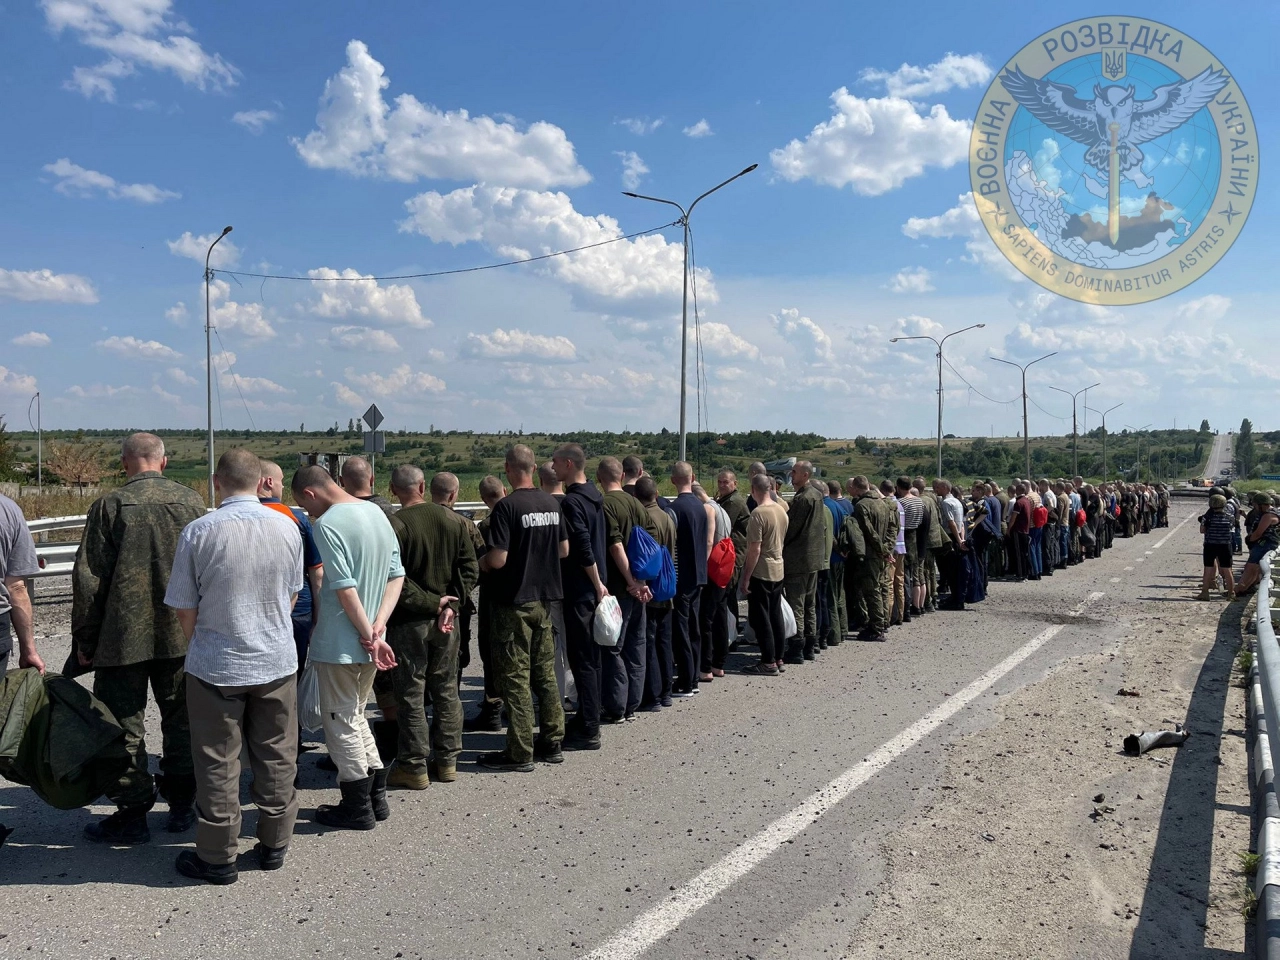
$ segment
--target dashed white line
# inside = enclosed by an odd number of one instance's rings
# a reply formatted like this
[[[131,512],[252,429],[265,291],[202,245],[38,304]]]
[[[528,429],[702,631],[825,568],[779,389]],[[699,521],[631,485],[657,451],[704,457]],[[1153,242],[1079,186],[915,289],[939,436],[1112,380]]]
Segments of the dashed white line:
[[[1109,579],[1111,583],[1118,583],[1122,580],[1121,579],[1120,577],[1113,577]]]
[[[1164,545],[1176,532],[1192,518],[1192,515],[1188,515],[1174,527],[1159,541],[1154,545],[1153,549],[1158,549]]]
[[[1060,633],[1064,625],[1058,624],[1047,628],[1008,657],[795,807],[679,888],[663,902],[650,909],[588,955],[587,960],[636,960],[693,915],[876,775],[925,738]],[[1105,594],[1094,591],[1070,616],[1077,616]]]

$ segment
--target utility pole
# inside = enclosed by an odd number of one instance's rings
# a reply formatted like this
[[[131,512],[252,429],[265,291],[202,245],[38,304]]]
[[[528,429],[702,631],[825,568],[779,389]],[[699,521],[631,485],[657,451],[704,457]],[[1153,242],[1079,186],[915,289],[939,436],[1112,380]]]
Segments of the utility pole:
[[[942,375],[943,371],[943,344],[951,337],[973,329],[984,328],[986,323],[978,323],[947,334],[940,340],[930,336],[915,336],[890,338],[890,343],[895,343],[912,340],[928,340],[934,343],[937,348],[937,367],[938,371],[937,390],[937,478],[943,477],[942,453],[943,433],[943,407],[944,395]]]
[[[993,360],[1013,366],[1021,371],[1022,385],[1023,431],[1026,478],[1029,482],[1031,478],[1031,467],[1029,447],[1029,437],[1027,404],[1026,375],[1027,370],[1030,366],[1056,355],[1055,351],[1022,365],[1004,359],[992,357]]]
[[[1135,478],[1136,482],[1141,482],[1141,447],[1142,439],[1139,434],[1153,425],[1150,423],[1136,429],[1126,423],[1125,428],[1134,431],[1137,442],[1137,457]],[[1150,456],[1150,442],[1149,445],[1149,458]]]
[[[675,201],[624,191],[624,196],[675,206],[683,214],[677,224],[683,227],[683,281],[679,426],[679,460],[687,461],[686,406],[687,378],[687,335],[688,331],[687,316],[690,269],[690,232],[689,217],[698,202],[735,180],[757,169],[758,164],[753,164],[697,197],[687,209]]]
[[[215,465],[214,454],[213,407],[212,403],[213,391],[213,369],[211,349],[211,329],[210,286],[213,274],[210,268],[210,260],[213,249],[221,239],[232,231],[232,226],[228,225],[210,245],[207,252],[204,275],[206,292],[206,368],[207,422],[208,490],[208,506],[216,507],[214,480]]]
[[[1078,464],[1077,443],[1078,436],[1077,425],[1077,398],[1080,394],[1100,385],[1100,381],[1073,393],[1057,387],[1050,388],[1072,397],[1072,417],[1073,429],[1072,434],[1073,476],[1079,474]]]
[[[1100,415],[1102,419],[1103,439],[1103,481],[1108,480],[1107,465],[1107,440],[1108,434],[1106,424],[1106,418],[1108,414],[1123,405],[1123,402],[1114,406],[1104,411],[1099,411],[1086,405],[1085,409],[1096,413]]]

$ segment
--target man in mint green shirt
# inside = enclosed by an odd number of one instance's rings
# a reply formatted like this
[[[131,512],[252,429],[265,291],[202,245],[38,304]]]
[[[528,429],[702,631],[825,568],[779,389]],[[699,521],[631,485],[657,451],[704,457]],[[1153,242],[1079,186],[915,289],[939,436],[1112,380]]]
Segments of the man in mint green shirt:
[[[395,657],[385,639],[387,621],[398,602],[404,575],[397,538],[380,507],[347,494],[321,467],[304,467],[296,473],[291,484],[295,499],[314,519],[314,537],[324,565],[324,579],[317,601],[319,614],[308,654],[319,678],[322,721],[331,758],[337,766],[342,800],[338,805],[319,805],[316,820],[325,825],[349,829],[371,829],[390,814],[386,801],[386,773],[364,714],[377,671],[395,667]]]

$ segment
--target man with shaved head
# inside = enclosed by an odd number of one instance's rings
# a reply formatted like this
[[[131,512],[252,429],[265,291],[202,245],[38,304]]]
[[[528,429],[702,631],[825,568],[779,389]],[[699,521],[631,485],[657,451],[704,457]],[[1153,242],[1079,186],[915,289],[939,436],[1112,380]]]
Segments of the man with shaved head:
[[[144,843],[151,839],[145,816],[156,801],[156,783],[150,773],[144,725],[148,685],[159,707],[163,742],[160,793],[169,803],[168,831],[182,832],[195,825],[195,792],[183,667],[188,645],[176,614],[163,601],[179,538],[186,525],[206,513],[203,498],[192,489],[162,476],[167,463],[163,442],[151,433],[134,433],[123,442],[121,461],[128,481],[95,502],[90,508],[73,571],[72,638],[80,665],[95,667],[94,692],[122,726],[132,765],[105,794],[118,808],[117,812],[84,828],[91,841],[117,845]]]
[[[469,596],[477,582],[478,564],[474,545],[459,516],[442,504],[425,500],[426,484],[422,471],[414,465],[401,465],[392,471],[391,488],[402,507],[391,519],[405,572],[404,586],[388,624],[388,641],[398,661],[391,676],[398,717],[398,741],[395,765],[388,776],[387,787],[420,790],[428,788],[431,770],[440,782],[454,782],[462,741],[463,710],[458,693],[459,617],[461,598]],[[424,706],[429,695],[433,717],[428,731]]]
[[[196,850],[179,853],[176,865],[182,875],[222,886],[235,881],[241,824],[240,773],[242,748],[248,752],[253,772],[252,795],[257,808],[257,858],[263,870],[282,868],[296,817],[297,706],[296,689],[297,660],[290,610],[304,583],[302,542],[297,521],[262,506],[257,497],[264,471],[259,459],[245,448],[231,448],[220,457],[214,479],[221,501],[218,509],[191,522],[181,534],[164,602],[175,610],[190,646],[185,662],[187,702],[197,783]]]
[[[824,514],[826,510],[823,496],[808,484],[814,473],[811,463],[801,460],[792,469],[791,481],[795,492],[788,511],[788,524],[783,545],[783,556],[785,571],[784,589],[795,616],[798,631],[786,651],[785,662],[799,664],[816,659],[818,650],[817,585],[819,571],[830,562],[825,539]]]
[[[341,469],[341,485],[349,494],[357,499],[377,504],[389,517],[395,512],[392,502],[374,491],[374,470],[369,461],[360,456],[350,456],[344,463]]]
[[[323,573],[323,567],[315,541],[311,521],[302,509],[289,507],[282,502],[283,484],[283,471],[277,463],[267,460],[260,460],[261,474],[257,489],[257,496],[263,505],[295,521],[303,541],[303,561],[306,578],[291,613],[299,670],[305,666],[310,635],[314,626],[314,596],[319,591]]]
[[[317,806],[316,821],[334,828],[368,830],[389,815],[385,799],[387,772],[364,714],[377,671],[393,669],[397,661],[385,638],[387,624],[402,590],[404,575],[397,539],[385,514],[374,504],[363,501],[339,487],[322,467],[306,466],[295,473],[291,485],[295,501],[314,517],[314,534],[325,567],[319,614],[309,653],[318,673],[323,724],[330,756],[337,767],[341,802]]]

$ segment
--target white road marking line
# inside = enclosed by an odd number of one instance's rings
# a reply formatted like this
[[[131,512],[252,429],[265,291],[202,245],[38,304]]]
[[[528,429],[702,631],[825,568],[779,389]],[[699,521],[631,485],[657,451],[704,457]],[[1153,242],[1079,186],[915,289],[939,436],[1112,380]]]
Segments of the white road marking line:
[[[1153,549],[1158,549],[1164,545],[1176,532],[1192,518],[1192,515],[1188,515],[1178,524],[1174,527],[1159,541],[1154,545]]]
[[[1140,557],[1136,558],[1135,562],[1144,562],[1146,558],[1144,557]]]
[[[1008,657],[802,802],[672,893],[667,900],[645,912],[587,956],[586,960],[636,960],[686,920],[815,822],[986,691],[1060,633],[1065,625],[1059,624],[1047,628]],[[1106,594],[1094,591],[1070,616],[1079,616],[1087,607]]]
[[[1146,555],[1150,555],[1154,552],[1151,550],[1147,550],[1149,551],[1145,551]]]

